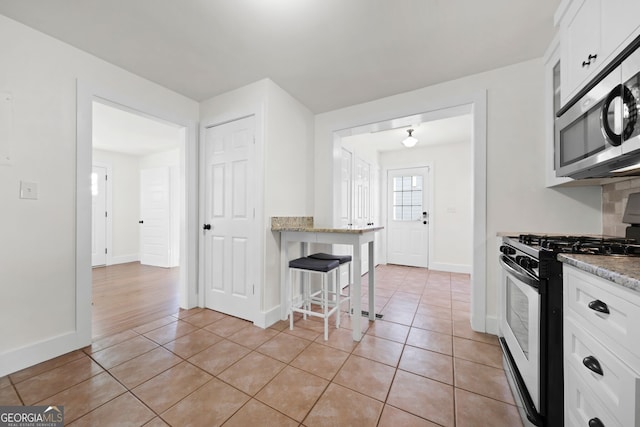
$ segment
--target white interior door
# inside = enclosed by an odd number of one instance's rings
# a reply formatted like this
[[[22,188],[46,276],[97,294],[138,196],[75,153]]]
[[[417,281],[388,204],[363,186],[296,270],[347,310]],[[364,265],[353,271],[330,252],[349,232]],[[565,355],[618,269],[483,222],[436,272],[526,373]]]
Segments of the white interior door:
[[[170,182],[170,172],[169,167],[157,167],[140,170],[140,177],[140,254],[140,264],[162,267],[170,267],[170,233],[171,205]]]
[[[107,168],[94,165],[92,169],[91,181],[92,201],[92,266],[106,265],[107,246],[106,245],[107,214],[106,203],[106,184]]]
[[[428,167],[421,168],[390,170],[388,174],[388,224],[387,231],[388,249],[387,257],[389,263],[403,265],[428,268],[428,223],[429,219],[428,198]]]
[[[204,255],[205,306],[209,308],[248,320],[253,320],[259,309],[258,299],[255,293],[256,262],[258,257],[255,212],[255,190],[258,178],[254,175],[255,149],[255,125],[253,116],[221,125],[210,127],[205,130],[205,170]]]

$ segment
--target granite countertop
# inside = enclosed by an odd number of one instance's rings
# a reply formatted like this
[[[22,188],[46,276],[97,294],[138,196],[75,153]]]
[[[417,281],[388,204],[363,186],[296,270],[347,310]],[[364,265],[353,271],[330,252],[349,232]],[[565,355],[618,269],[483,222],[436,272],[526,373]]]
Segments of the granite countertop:
[[[582,270],[618,284],[632,290],[640,293],[640,257],[594,255],[574,254],[567,253],[558,255],[558,260],[562,262]]]
[[[325,232],[336,233],[357,234],[361,234],[366,232],[382,230],[385,227],[379,226],[366,226],[362,227],[354,226],[337,228],[319,227],[314,226],[313,217],[272,217],[272,222],[271,231],[286,231],[309,232]]]

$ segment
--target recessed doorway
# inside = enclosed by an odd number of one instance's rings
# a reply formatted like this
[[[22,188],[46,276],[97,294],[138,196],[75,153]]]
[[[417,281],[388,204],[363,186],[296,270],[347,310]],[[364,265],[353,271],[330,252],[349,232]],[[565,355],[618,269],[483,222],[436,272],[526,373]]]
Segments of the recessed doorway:
[[[93,338],[116,333],[176,312],[179,308],[180,292],[180,254],[181,240],[180,213],[185,211],[183,190],[180,184],[184,178],[181,151],[185,143],[186,128],[104,100],[97,99],[92,102],[92,156],[93,160],[92,191],[94,202],[92,212],[93,315]]]

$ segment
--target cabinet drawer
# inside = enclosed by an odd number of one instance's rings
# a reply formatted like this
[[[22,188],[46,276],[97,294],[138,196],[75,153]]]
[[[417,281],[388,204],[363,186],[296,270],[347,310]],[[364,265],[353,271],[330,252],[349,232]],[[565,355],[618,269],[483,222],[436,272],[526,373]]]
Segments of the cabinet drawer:
[[[625,349],[632,355],[640,355],[640,307],[630,302],[630,298],[638,298],[637,296],[619,289],[614,289],[615,285],[603,279],[577,271],[573,270],[567,272],[565,286],[567,307],[583,317],[590,326],[589,331],[599,339],[608,343],[613,342]],[[640,370],[640,366],[631,365],[635,368]]]
[[[564,354],[567,367],[573,368],[590,390],[618,419],[625,426],[637,426],[638,418],[636,411],[636,402],[640,385],[640,377],[619,359],[607,350],[588,333],[578,326],[577,320],[569,316],[565,316]],[[602,375],[593,371],[600,368]],[[589,369],[586,365],[591,365],[594,369]]]
[[[571,366],[565,370],[564,386],[565,396],[565,427],[584,427],[589,426],[589,421],[596,418],[600,420],[603,425],[607,427],[623,427],[622,424],[605,409],[603,405],[588,388],[574,368]]]

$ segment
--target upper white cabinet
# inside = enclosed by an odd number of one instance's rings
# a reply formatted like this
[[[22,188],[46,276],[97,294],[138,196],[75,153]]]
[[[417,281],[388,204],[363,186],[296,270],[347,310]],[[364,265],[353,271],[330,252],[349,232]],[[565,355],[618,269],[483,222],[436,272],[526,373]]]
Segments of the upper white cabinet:
[[[561,49],[561,70],[562,104],[566,103],[570,99],[637,35],[640,27],[640,0],[567,0],[562,2],[555,16],[556,22],[560,29]]]
[[[557,36],[552,42],[545,55],[545,136],[546,148],[545,152],[546,172],[545,182],[547,187],[553,187],[573,181],[571,178],[561,177],[556,177],[554,151],[555,153],[555,115],[561,106],[561,93],[562,95],[561,79],[560,39]]]
[[[565,18],[561,22],[561,69],[563,96],[563,101],[567,95],[574,93],[579,86],[587,80],[597,68],[604,58],[601,49],[601,41],[600,10],[601,0],[575,0]]]
[[[637,31],[640,26],[640,1],[636,0],[602,0],[602,6],[601,10],[602,16],[601,22],[602,44],[602,48],[603,52],[615,52],[619,51],[639,33]]]

